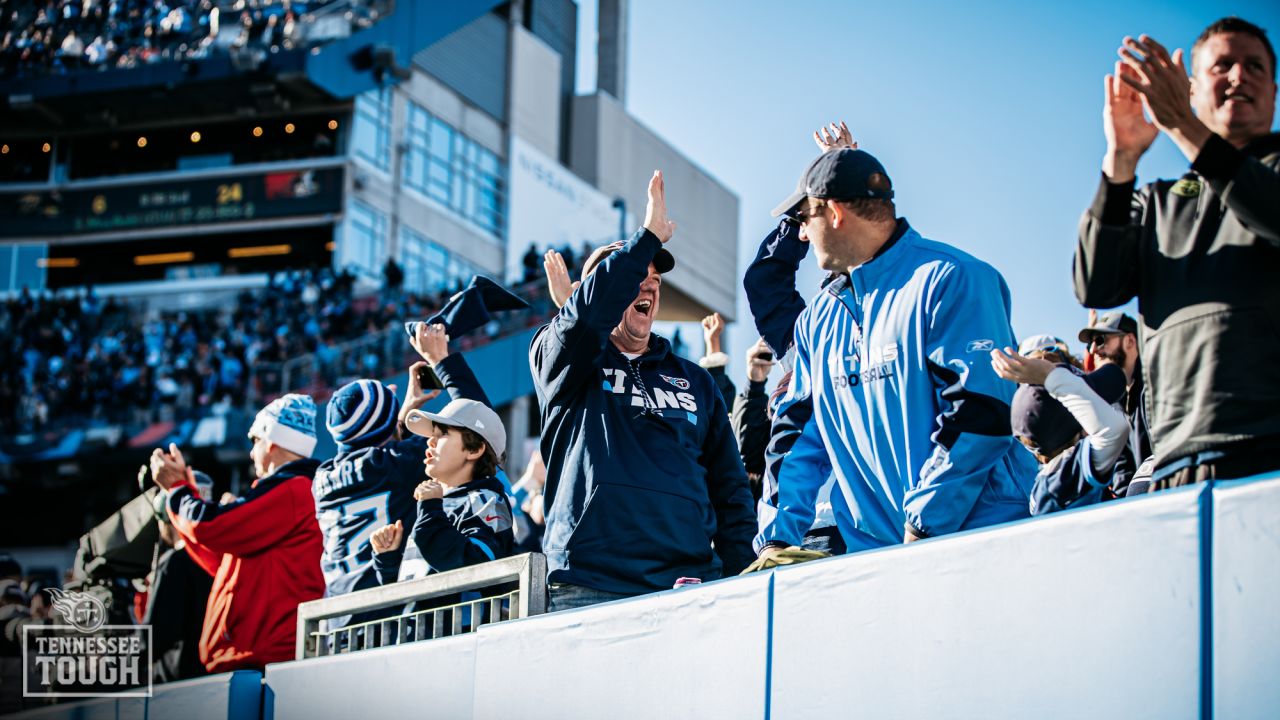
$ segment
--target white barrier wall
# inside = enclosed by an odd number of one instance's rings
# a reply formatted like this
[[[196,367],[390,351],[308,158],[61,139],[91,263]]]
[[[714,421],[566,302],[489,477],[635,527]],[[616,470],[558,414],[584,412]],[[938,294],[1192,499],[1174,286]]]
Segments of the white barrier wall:
[[[471,718],[475,667],[476,635],[472,634],[401,646],[271,665],[267,669],[263,716],[265,720],[316,720],[326,718],[347,718],[351,720],[367,720],[373,718]]]
[[[642,719],[691,717],[708,718],[760,718],[764,716],[769,576],[765,575],[703,585],[634,600],[617,602],[491,626],[478,632],[474,717],[564,720],[570,718]]]
[[[1280,479],[1220,484],[1214,494],[1212,557],[1213,597],[1212,629],[1214,641],[1213,668],[1214,717],[1234,719],[1280,717],[1280,611],[1280,503]]]
[[[775,573],[771,719],[895,717],[1014,718],[1193,718],[1199,715],[1200,661],[1200,575],[1198,503],[1200,487],[850,557],[817,562]]]
[[[940,718],[1280,718],[1280,613],[1280,479],[1218,485],[1193,487],[907,546],[864,553],[627,601],[489,626],[470,636],[272,666],[266,672],[266,718],[608,718]],[[110,717],[89,706],[79,718]],[[1212,703],[1202,705],[1201,687],[1212,688]]]

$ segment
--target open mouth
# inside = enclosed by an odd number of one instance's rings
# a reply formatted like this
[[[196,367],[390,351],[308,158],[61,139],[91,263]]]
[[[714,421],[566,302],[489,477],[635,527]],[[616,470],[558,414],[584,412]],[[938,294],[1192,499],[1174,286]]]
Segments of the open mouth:
[[[640,314],[647,317],[652,309],[652,301],[644,298],[643,300],[639,300],[633,304],[633,309]]]
[[[1249,94],[1241,92],[1230,92],[1225,95],[1224,100],[1225,103],[1236,104],[1251,104],[1254,102],[1254,98]]]

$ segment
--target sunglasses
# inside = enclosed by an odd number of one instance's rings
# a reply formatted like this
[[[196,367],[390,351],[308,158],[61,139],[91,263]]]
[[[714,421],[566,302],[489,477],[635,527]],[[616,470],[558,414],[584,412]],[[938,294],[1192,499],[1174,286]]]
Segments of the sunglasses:
[[[1109,334],[1097,334],[1090,339],[1086,346],[1090,350],[1102,346],[1113,336]]]
[[[798,210],[792,214],[791,218],[797,225],[802,225],[808,222],[818,215],[826,207],[826,203],[824,202],[811,207]]]

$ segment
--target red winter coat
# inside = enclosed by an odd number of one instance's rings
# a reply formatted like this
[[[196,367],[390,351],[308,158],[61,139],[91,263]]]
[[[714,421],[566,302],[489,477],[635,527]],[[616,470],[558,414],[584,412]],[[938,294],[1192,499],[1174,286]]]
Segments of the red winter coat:
[[[246,668],[260,669],[269,663],[294,659],[298,603],[322,598],[325,586],[320,566],[323,544],[311,488],[317,462],[306,459],[287,463],[270,476],[257,480],[242,498],[226,506],[201,500],[190,485],[174,486],[168,497],[168,512],[193,561],[214,577],[200,642],[200,659],[211,674]]]

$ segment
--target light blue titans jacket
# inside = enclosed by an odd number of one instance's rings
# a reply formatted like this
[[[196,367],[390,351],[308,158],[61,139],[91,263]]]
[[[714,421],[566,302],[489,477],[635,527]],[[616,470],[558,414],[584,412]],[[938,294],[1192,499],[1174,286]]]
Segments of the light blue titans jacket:
[[[999,378],[990,366],[990,350],[1016,344],[1010,323],[1010,292],[996,269],[950,246],[923,238],[902,219],[894,236],[878,256],[827,284],[798,318],[795,331],[796,363],[793,380],[779,407],[766,457],[766,488],[760,507],[756,550],[768,544],[798,545],[813,519],[816,494],[830,472],[838,483],[832,494],[833,512],[850,550],[901,543],[906,526],[926,537],[1028,517],[1028,495],[1037,470],[1035,460],[1011,435],[1009,404],[1017,385]]]

